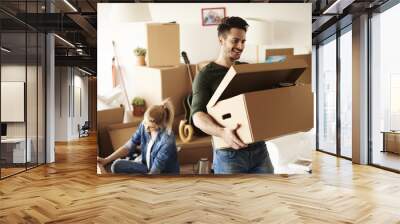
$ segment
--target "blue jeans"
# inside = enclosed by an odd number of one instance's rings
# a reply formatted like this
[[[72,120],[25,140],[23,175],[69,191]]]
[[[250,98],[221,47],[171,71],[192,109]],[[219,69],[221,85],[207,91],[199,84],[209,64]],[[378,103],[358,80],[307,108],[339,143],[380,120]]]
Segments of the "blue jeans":
[[[118,159],[114,161],[111,166],[111,172],[114,173],[129,173],[144,174],[148,173],[148,170],[146,165],[142,163],[131,161],[133,160],[128,160]]]
[[[247,173],[274,173],[274,169],[270,159],[268,151],[265,142],[256,142],[258,143],[249,144],[247,148],[243,148],[238,150],[232,149],[214,149],[214,158],[213,165],[215,174],[224,174]]]

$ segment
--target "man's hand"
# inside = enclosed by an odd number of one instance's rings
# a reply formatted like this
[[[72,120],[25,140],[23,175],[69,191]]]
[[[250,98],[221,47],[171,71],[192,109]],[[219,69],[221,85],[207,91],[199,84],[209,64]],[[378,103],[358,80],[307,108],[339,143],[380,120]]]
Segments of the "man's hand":
[[[201,111],[196,113],[193,116],[193,121],[195,126],[199,128],[204,132],[210,135],[219,137],[223,139],[225,143],[227,143],[229,147],[236,149],[247,147],[247,145],[242,142],[238,137],[236,133],[236,131],[240,126],[241,125],[237,124],[236,128],[232,129],[228,128],[224,128],[217,124],[207,113]]]
[[[232,148],[237,150],[241,148],[247,147],[247,145],[242,142],[238,137],[236,133],[236,131],[240,126],[241,125],[237,124],[236,128],[232,129],[228,128],[224,128],[224,130],[222,136],[223,140]]]

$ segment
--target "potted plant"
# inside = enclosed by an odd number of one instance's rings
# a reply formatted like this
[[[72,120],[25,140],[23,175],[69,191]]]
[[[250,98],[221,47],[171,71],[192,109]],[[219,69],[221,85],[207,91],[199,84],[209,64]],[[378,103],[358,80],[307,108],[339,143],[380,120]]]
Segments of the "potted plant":
[[[133,116],[143,116],[145,111],[145,100],[143,98],[139,97],[134,97],[136,98],[133,98],[131,103],[133,107]]]
[[[137,59],[137,65],[141,66],[145,66],[147,64],[145,63],[146,49],[144,48],[138,47],[134,49],[134,54],[136,55]]]

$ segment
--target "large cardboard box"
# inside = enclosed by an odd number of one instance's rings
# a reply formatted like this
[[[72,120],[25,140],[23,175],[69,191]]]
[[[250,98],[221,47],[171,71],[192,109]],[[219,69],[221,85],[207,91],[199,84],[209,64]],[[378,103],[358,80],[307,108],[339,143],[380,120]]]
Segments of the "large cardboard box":
[[[147,65],[151,67],[170,66],[178,65],[180,62],[180,43],[179,28],[179,24],[173,23],[148,23],[147,26]]]
[[[187,68],[185,64],[180,64],[180,65],[168,67],[157,67],[159,68],[140,66],[136,66],[133,71],[132,78],[129,78],[129,95],[133,97],[138,96],[144,98],[146,102],[146,107],[157,104],[159,104],[165,99],[169,97],[175,107],[175,111],[176,115],[182,114],[184,113],[183,102],[184,98],[191,92],[191,86]]]
[[[307,67],[307,63],[301,59],[290,58],[284,62],[269,64],[252,64],[236,65],[232,66],[224,78],[208,103],[207,108],[208,112],[221,126],[234,128],[238,123],[241,127],[237,129],[237,133],[240,139],[247,144],[258,141],[272,139],[281,136],[293,133],[310,130],[313,126],[313,95],[308,84],[298,84],[294,86],[285,87],[281,87],[280,83],[294,83],[304,71]],[[215,148],[226,148],[227,146],[224,141],[220,138],[213,136],[213,144]]]

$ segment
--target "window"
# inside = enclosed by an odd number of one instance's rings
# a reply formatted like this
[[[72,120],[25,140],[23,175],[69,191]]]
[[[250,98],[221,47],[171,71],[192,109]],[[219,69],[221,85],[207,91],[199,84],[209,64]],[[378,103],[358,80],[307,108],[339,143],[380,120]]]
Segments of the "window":
[[[394,74],[390,74],[390,123],[390,130],[400,130],[400,79],[400,73],[396,73]]]
[[[351,25],[340,37],[340,123],[340,154],[345,157],[352,158],[352,38]]]
[[[46,42],[45,38],[45,34],[20,22],[16,22],[14,18],[0,11],[0,17],[4,20],[0,28],[0,38],[1,52],[0,63],[1,99],[0,110],[1,114],[13,115],[18,114],[20,118],[16,119],[11,119],[1,118],[1,125],[7,128],[0,145],[0,178],[4,178],[37,166],[41,164],[45,163],[45,75],[45,61],[46,57],[45,46]],[[23,2],[22,1],[17,4],[21,11],[21,15],[24,13],[35,13],[40,12],[41,8],[40,6],[45,4],[45,1]],[[9,109],[17,102],[3,100],[13,94],[20,95],[21,103],[18,111]],[[5,6],[13,2],[5,2],[1,1],[0,6]],[[9,88],[14,86],[19,88]]]
[[[331,41],[319,46],[318,51],[318,99],[318,149],[324,151],[332,153],[336,153],[336,91],[336,75],[336,41],[334,36]]]
[[[371,106],[370,117],[372,123],[371,125],[372,155],[372,164],[381,166],[396,170],[400,170],[400,155],[395,153],[400,146],[400,133],[396,134],[391,132],[393,130],[400,130],[400,64],[398,59],[398,55],[400,51],[400,34],[397,29],[400,18],[400,3],[393,7],[379,14],[375,14],[371,19],[371,69],[371,97],[370,102]],[[388,145],[389,142],[394,147],[390,149]],[[398,140],[392,141],[394,138]],[[392,140],[387,139],[392,137]]]

